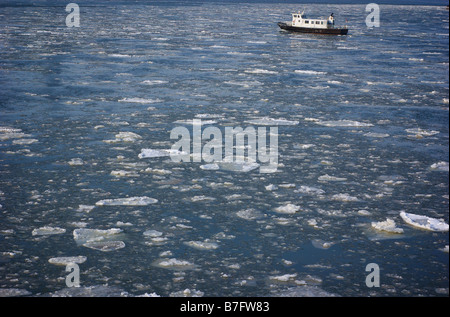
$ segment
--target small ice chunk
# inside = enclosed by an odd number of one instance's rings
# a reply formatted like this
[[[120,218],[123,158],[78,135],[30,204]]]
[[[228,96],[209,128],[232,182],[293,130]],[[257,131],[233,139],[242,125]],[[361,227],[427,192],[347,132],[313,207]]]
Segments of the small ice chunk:
[[[273,191],[278,189],[278,188],[277,186],[273,184],[268,184],[270,185],[265,186],[265,189],[268,191]]]
[[[138,177],[139,175],[139,174],[133,171],[119,170],[115,170],[117,171],[111,171],[111,173],[109,173],[113,176],[120,177]]]
[[[439,131],[429,130],[427,130],[419,128],[408,128],[410,129],[405,129],[406,132],[419,136],[430,136],[435,135],[440,133]]]
[[[311,187],[302,185],[299,189],[295,190],[295,193],[309,194],[314,195],[321,195],[325,194],[325,191],[321,189],[315,187]]]
[[[263,214],[260,212],[254,209],[250,209],[252,208],[249,209],[241,210],[236,213],[236,215],[240,218],[247,220],[254,220],[259,219],[263,217]]]
[[[141,196],[143,197],[131,197],[127,198],[109,199],[101,200],[99,201],[94,205],[99,206],[146,206],[150,204],[154,204],[158,202],[158,200],[153,198],[150,198],[146,196]]]
[[[404,232],[402,228],[400,228],[396,227],[396,225],[393,219],[387,218],[387,220],[385,221],[376,222],[372,222],[371,225],[374,229],[385,232],[392,233],[400,234]]]
[[[173,292],[168,295],[171,297],[202,297],[204,294],[205,293],[197,290],[184,289],[186,290],[181,291]]]
[[[142,234],[147,237],[154,238],[159,237],[163,235],[163,233],[159,231],[150,229],[151,230],[147,230]]]
[[[271,281],[280,282],[286,282],[293,281],[297,276],[297,274],[295,273],[291,274],[287,274],[276,276],[269,276],[269,278]]]
[[[44,227],[34,229],[32,232],[32,235],[35,236],[48,235],[61,234],[66,232],[66,229],[61,228],[57,227],[44,226]]]
[[[328,242],[318,239],[316,239],[311,241],[313,246],[316,248],[321,249],[328,249],[335,243],[330,242]]]
[[[119,132],[119,133],[115,135],[116,140],[127,142],[133,142],[143,138],[141,136],[135,133],[131,132]]]
[[[70,166],[79,166],[84,165],[84,161],[80,158],[75,158],[71,159],[68,163]]]
[[[141,149],[141,153],[137,156],[140,158],[151,158],[168,157],[172,155],[186,155],[186,152],[175,150],[169,149],[171,150],[161,149]]]
[[[125,247],[125,243],[122,241],[91,241],[83,244],[83,246],[96,250],[98,250],[104,252],[114,251]]]
[[[254,125],[273,126],[283,126],[298,125],[300,121],[295,121],[289,120],[282,118],[278,119],[267,117],[262,117],[264,118],[252,119],[245,122]]]
[[[332,200],[338,201],[349,202],[359,201],[359,199],[353,196],[351,196],[347,194],[336,194],[332,196]]]
[[[446,245],[444,248],[440,249],[442,251],[446,253],[449,253],[449,245]]]
[[[71,263],[81,264],[85,262],[87,259],[87,257],[83,256],[74,256],[70,257],[58,257],[50,258],[48,261],[49,263],[57,265],[61,265],[65,266]]]
[[[186,245],[199,250],[214,250],[218,248],[219,246],[217,243],[209,241],[210,240],[206,240],[204,241],[190,241],[183,243]]]
[[[15,141],[14,139],[12,143],[16,145],[27,145],[32,144],[38,142],[38,140],[36,139],[16,139]]]
[[[439,232],[445,232],[449,231],[449,225],[442,220],[425,216],[409,213],[402,211],[400,214],[401,218],[407,223],[415,227],[427,230]]]
[[[88,213],[94,209],[96,207],[92,205],[79,205],[78,209],[76,210],[79,212],[84,212]]]
[[[196,268],[197,267],[194,263],[184,260],[180,260],[175,258],[172,258],[168,259],[159,259],[154,262],[153,263],[154,266],[167,269],[174,270],[182,271],[185,270],[191,270]]]
[[[300,210],[300,206],[299,206],[292,204],[289,204],[275,208],[275,211],[279,213],[286,214],[293,214]]]
[[[369,123],[359,122],[360,121],[344,120],[337,120],[335,121],[320,121],[314,122],[317,124],[329,127],[372,127],[373,125]]]
[[[449,162],[440,161],[442,162],[435,163],[430,166],[430,167],[432,170],[441,171],[449,172]]]
[[[282,188],[295,188],[296,186],[296,185],[291,183],[289,184],[280,184],[279,187]]]
[[[323,181],[345,181],[348,179],[344,178],[341,178],[333,176],[331,176],[327,174],[326,174],[324,175],[323,175],[319,177],[318,176],[318,180]]]

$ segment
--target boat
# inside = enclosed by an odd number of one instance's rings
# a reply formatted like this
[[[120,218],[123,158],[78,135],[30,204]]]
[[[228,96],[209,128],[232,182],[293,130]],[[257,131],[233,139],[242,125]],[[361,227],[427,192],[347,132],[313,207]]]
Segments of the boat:
[[[300,32],[305,33],[324,34],[341,35],[345,35],[349,32],[347,26],[341,27],[336,27],[335,24],[334,14],[333,13],[326,19],[310,19],[306,17],[303,10],[303,12],[293,13],[292,16],[292,21],[280,22],[277,23],[280,28],[289,31]]]

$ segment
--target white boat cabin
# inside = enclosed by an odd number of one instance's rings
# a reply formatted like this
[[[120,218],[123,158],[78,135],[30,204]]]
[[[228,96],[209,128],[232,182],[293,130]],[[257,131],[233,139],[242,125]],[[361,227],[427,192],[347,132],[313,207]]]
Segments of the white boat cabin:
[[[301,12],[297,13],[293,13],[292,16],[292,26],[296,27],[311,28],[319,28],[323,29],[332,28],[334,27],[334,20],[333,13],[327,18],[329,19],[311,19],[307,18],[304,14],[304,12],[300,13]]]

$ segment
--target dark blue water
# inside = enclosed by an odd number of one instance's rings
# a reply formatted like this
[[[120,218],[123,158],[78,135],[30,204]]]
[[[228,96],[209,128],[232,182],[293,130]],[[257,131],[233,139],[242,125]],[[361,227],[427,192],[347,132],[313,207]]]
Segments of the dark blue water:
[[[271,296],[291,294],[301,295],[380,296],[448,296],[448,232],[425,231],[409,225],[400,217],[400,211],[448,221],[449,22],[447,10],[439,6],[381,5],[381,26],[370,30],[365,23],[365,4],[328,4],[300,5],[284,3],[197,3],[187,2],[125,5],[118,3],[85,6],[81,5],[80,28],[66,28],[64,6],[49,6],[36,2],[39,6],[0,6],[0,295],[92,294],[102,296],[156,294],[162,296]],[[170,139],[171,129],[185,125],[197,117],[224,131],[225,127],[278,126],[279,158],[277,173],[239,172],[239,167],[210,169],[203,163],[173,163],[169,157],[139,158],[142,149],[169,150],[175,141]],[[335,13],[338,24],[349,24],[349,36],[319,36],[285,33],[275,23],[290,19],[290,13],[305,8],[311,18]],[[65,267],[49,263],[50,258],[82,256],[87,259],[79,265],[81,289],[67,288]],[[381,287],[369,289],[365,283],[367,263],[377,263],[381,269]],[[94,240],[113,249],[105,252],[73,235],[83,229],[110,230],[94,233]],[[390,218],[404,232],[396,234],[375,229],[371,225]],[[137,205],[115,200],[116,205],[100,206],[102,200],[139,197]],[[144,204],[145,197],[157,199],[155,204]]]

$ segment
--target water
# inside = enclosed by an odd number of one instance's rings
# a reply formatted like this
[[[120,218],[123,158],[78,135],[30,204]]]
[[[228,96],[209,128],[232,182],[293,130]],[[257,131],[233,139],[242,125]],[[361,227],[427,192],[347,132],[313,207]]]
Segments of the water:
[[[66,28],[64,6],[1,6],[0,11],[0,295],[94,294],[103,296],[156,294],[162,296],[286,296],[290,295],[389,296],[448,296],[448,232],[429,232],[409,226],[399,217],[400,211],[449,220],[448,136],[449,64],[448,11],[438,6],[381,6],[381,28],[369,29],[365,25],[365,5],[314,4],[306,7],[310,16],[325,16],[334,11],[338,24],[348,20],[349,36],[319,36],[281,32],[275,22],[287,20],[297,4],[235,4],[178,2],[167,6],[113,3],[81,7],[81,28]],[[245,172],[205,167],[205,163],[174,163],[166,156],[139,158],[142,149],[171,149],[170,130],[197,117],[220,129],[279,122],[279,166],[276,174],[259,174],[258,169]],[[66,268],[48,262],[56,257],[87,257],[79,266],[81,289],[66,288]],[[367,288],[365,266],[376,262],[381,268],[381,288]],[[380,222],[392,218],[402,234],[388,234],[372,229],[371,222]],[[81,228],[109,231],[87,231],[99,240],[84,246],[72,233]]]

